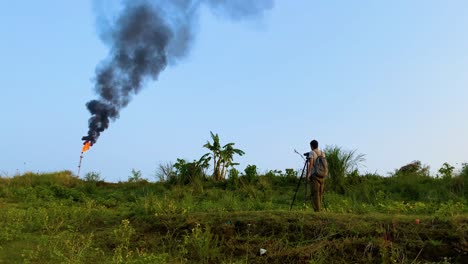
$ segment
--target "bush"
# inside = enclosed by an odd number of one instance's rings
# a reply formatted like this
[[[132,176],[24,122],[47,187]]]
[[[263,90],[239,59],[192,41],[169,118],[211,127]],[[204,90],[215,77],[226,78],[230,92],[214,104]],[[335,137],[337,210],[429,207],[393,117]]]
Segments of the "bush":
[[[238,170],[234,168],[231,168],[229,171],[229,173],[227,183],[227,187],[231,189],[237,189],[239,186],[239,174],[240,174]]]
[[[142,174],[140,170],[138,170],[132,169],[131,174],[128,178],[128,182],[135,183],[144,181],[146,180],[142,178]]]
[[[86,174],[84,178],[85,181],[90,182],[98,182],[104,180],[101,177],[100,173],[98,172],[90,172],[86,173]]]
[[[298,176],[298,172],[293,169],[289,168],[285,170],[284,178],[285,177],[286,179],[286,183],[296,183],[297,181]]]
[[[446,162],[445,162],[442,167],[438,170],[439,174],[443,177],[441,178],[445,178],[449,179],[453,177],[453,172],[455,168]]]
[[[174,166],[171,162],[167,162],[169,163],[159,164],[155,175],[158,181],[159,180],[161,182],[165,182],[169,181],[177,176]]]
[[[460,175],[460,176],[463,180],[463,186],[462,186],[464,190],[464,197],[468,199],[468,163],[463,163],[462,165],[462,169]]]
[[[204,181],[206,178],[204,172],[204,168],[196,161],[192,162],[188,162],[183,159],[177,159],[177,162],[173,165],[176,170],[176,177],[170,178],[169,183],[174,184],[181,184],[186,185],[192,183],[196,181]]]
[[[246,182],[251,183],[252,183],[258,180],[258,176],[257,169],[256,165],[247,165],[247,166],[244,170],[245,174],[242,177]]]
[[[184,236],[183,242],[180,248],[180,253],[187,259],[191,262],[200,263],[217,263],[219,258],[221,258],[218,236],[214,235],[208,225],[203,229],[199,223],[193,229]]]

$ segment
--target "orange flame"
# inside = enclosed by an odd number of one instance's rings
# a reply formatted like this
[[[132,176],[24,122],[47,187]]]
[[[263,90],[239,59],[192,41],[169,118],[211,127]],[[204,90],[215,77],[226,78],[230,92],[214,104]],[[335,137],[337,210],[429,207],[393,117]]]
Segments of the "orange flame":
[[[89,150],[90,146],[91,146],[90,141],[86,141],[88,142],[85,142],[84,146],[83,144],[82,152],[87,152],[85,151]]]

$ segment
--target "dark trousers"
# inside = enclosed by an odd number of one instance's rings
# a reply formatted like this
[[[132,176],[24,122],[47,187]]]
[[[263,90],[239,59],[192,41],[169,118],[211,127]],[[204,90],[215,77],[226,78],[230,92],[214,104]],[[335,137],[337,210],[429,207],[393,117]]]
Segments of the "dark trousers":
[[[315,213],[321,210],[321,205],[322,205],[324,189],[325,181],[324,179],[318,178],[316,176],[312,176],[310,184],[311,184],[311,190],[312,202]]]

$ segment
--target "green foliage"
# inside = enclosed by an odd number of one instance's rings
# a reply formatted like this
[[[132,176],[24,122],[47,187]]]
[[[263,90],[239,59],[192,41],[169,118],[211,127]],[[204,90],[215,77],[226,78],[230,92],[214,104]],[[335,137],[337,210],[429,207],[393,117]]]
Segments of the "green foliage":
[[[230,189],[237,189],[239,186],[239,177],[240,173],[237,169],[233,168],[232,167],[229,171],[228,178],[228,183],[227,183]]]
[[[148,253],[143,250],[137,250],[137,257],[126,263],[137,264],[149,264],[147,263],[156,264],[164,264],[168,263],[168,260],[170,256],[166,253],[158,254],[152,253]]]
[[[142,178],[142,174],[140,170],[138,170],[132,169],[131,174],[128,178],[128,182],[133,183],[135,183],[144,181],[146,180]]]
[[[296,171],[289,169],[284,172],[276,170],[258,173],[255,165],[249,165],[241,177],[235,168],[230,169],[228,180],[220,182],[204,178],[200,181],[190,180],[188,184],[172,184],[168,182],[137,184],[130,182],[109,183],[101,181],[91,182],[78,179],[67,172],[19,175],[11,178],[0,178],[0,263],[278,263],[396,263],[414,260],[422,248],[428,248],[416,260],[423,262],[436,262],[445,257],[451,257],[450,261],[461,262],[456,252],[461,252],[467,234],[466,223],[468,208],[464,190],[455,188],[467,174],[466,165],[449,179],[430,177],[420,170],[395,174],[385,177],[373,174],[360,175],[356,169],[348,171],[344,181],[345,193],[333,192],[329,178],[325,182],[324,211],[318,214],[312,213],[309,201],[289,212],[289,207],[298,179]],[[194,160],[195,168],[184,161],[177,164],[177,178],[184,173],[192,175],[196,172],[203,176],[203,163]],[[301,184],[297,201],[301,204],[305,189]],[[259,247],[267,249],[267,255],[258,256]],[[415,224],[416,217],[422,221],[419,225]]]
[[[464,197],[468,199],[468,163],[464,163],[463,162],[462,167],[459,177],[459,180],[457,180],[458,184],[458,185],[462,191],[463,190],[461,193],[465,196]]]
[[[214,263],[220,256],[219,240],[217,236],[212,233],[209,226],[202,228],[200,224],[196,224],[194,228],[188,233],[183,237],[183,241],[180,247],[180,252],[182,256],[191,263]]]
[[[423,176],[430,176],[429,173],[429,166],[423,166],[421,162],[418,160],[416,160],[404,166],[403,166],[398,170],[397,170],[395,174],[400,175],[408,175],[415,174]]]
[[[464,163],[463,162],[461,171],[460,175],[464,177],[468,177],[468,163]]]
[[[209,166],[208,161],[204,156],[198,161],[188,162],[183,159],[177,159],[177,161],[174,165],[176,177],[170,178],[169,183],[176,184],[181,184],[185,185],[193,183],[199,184],[200,182],[205,180],[205,169]]]
[[[463,203],[457,202],[449,201],[445,203],[443,203],[441,204],[435,213],[435,215],[442,217],[459,215],[460,214],[463,212],[465,206]]]
[[[203,147],[208,148],[211,152],[204,155],[202,158],[207,158],[213,161],[213,179],[216,181],[224,180],[225,178],[226,171],[228,171],[230,167],[237,165],[238,164],[233,162],[234,155],[238,155],[241,156],[245,154],[245,152],[239,149],[234,148],[235,143],[228,143],[222,147],[220,142],[219,135],[212,132],[210,132],[212,143],[208,141]]]
[[[285,171],[284,177],[286,178],[286,182],[289,183],[295,183],[297,179],[298,176],[298,172],[293,169],[289,168],[288,167]]]
[[[62,263],[85,263],[88,256],[96,252],[97,251],[92,249],[93,238],[93,234],[85,235],[78,234],[75,232],[63,232],[65,233],[55,238],[53,251],[58,261]]]
[[[132,257],[134,252],[130,247],[130,241],[131,237],[135,234],[135,229],[130,225],[130,221],[127,219],[123,219],[121,224],[118,228],[113,230],[113,233],[115,237],[116,245],[112,259],[112,262],[118,264],[123,263],[127,263]]]
[[[247,165],[247,166],[244,170],[243,180],[244,178],[246,182],[251,183],[256,181],[257,179],[258,181],[258,176],[257,169],[256,165]]]
[[[70,187],[73,187],[82,183],[78,177],[73,176],[72,171],[60,171],[62,172],[50,173],[32,173],[30,172],[7,179],[7,184],[11,187],[34,187],[40,185],[44,185],[46,186],[54,184]]]
[[[86,173],[86,174],[84,178],[85,181],[90,182],[98,182],[104,180],[101,177],[100,173],[98,172],[90,172]]]
[[[160,182],[164,182],[171,181],[177,177],[177,174],[175,170],[174,165],[170,162],[167,163],[159,164],[155,175]]]
[[[439,174],[443,176],[441,177],[444,178],[449,179],[453,177],[453,172],[455,168],[446,162],[445,162],[442,167],[438,170]]]
[[[357,167],[365,160],[363,154],[357,154],[356,150],[348,151],[343,150],[341,147],[335,146],[326,147],[324,151],[328,162],[329,170],[329,183],[330,189],[341,194],[345,194],[346,186],[345,182],[347,176],[355,171],[357,171]]]
[[[2,210],[2,214],[0,214],[0,223],[2,223],[2,227],[0,230],[0,246],[10,241],[17,239],[20,235],[24,227],[23,222],[25,217],[23,211],[12,209],[8,209],[6,210]]]

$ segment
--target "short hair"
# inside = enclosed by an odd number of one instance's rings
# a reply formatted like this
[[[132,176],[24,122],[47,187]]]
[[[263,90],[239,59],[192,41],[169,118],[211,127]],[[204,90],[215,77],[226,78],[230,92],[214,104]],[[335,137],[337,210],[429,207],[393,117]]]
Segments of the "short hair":
[[[318,148],[318,146],[319,145],[318,141],[314,139],[314,140],[311,141],[310,144],[313,150],[314,149]]]

